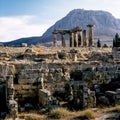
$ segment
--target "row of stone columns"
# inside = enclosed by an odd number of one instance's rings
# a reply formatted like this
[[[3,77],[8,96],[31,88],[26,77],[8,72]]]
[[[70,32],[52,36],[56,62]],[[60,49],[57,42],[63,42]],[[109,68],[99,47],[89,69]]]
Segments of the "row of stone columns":
[[[62,47],[66,47],[65,34],[69,34],[70,38],[69,46],[72,47],[79,47],[86,46],[84,47],[90,46],[94,46],[94,38],[93,29],[93,25],[87,25],[88,29],[88,37],[87,35],[87,31],[85,30],[83,30],[79,27],[77,27],[71,30],[54,30],[53,35],[53,44],[56,48],[57,44],[57,34],[60,33],[61,35],[62,43]]]

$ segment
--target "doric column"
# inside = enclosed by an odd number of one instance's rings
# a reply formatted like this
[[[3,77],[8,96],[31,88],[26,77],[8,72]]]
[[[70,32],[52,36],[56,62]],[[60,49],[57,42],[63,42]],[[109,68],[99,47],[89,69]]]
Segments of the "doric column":
[[[77,31],[74,31],[74,47],[78,47],[78,36]]]
[[[57,45],[57,32],[54,31],[53,34],[53,46],[56,47]]]
[[[65,33],[63,32],[61,33],[62,43],[62,47],[66,47],[65,36],[64,37]]]
[[[83,30],[83,46],[86,47],[88,46],[88,41],[86,31],[87,30]]]
[[[83,42],[82,35],[82,29],[78,29],[78,47],[79,47],[83,46]]]
[[[94,46],[94,36],[93,29],[93,25],[89,24],[88,26],[87,24],[88,30],[88,36],[89,46]]]
[[[70,47],[74,47],[74,34],[71,30],[70,33]]]

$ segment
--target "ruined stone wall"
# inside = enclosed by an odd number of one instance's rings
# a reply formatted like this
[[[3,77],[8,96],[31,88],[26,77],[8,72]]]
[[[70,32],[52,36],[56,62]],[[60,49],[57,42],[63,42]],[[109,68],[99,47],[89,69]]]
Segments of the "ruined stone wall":
[[[50,90],[52,92],[53,92],[57,89],[63,89],[64,84],[65,81],[69,79],[69,71],[63,68],[63,65],[57,64],[53,64],[39,63],[41,64],[28,65],[24,66],[24,68],[18,71],[20,72],[16,73],[18,74],[18,78],[16,84],[14,84],[16,92],[16,97],[21,97],[19,98],[23,99],[27,97],[34,97],[38,94],[38,90],[43,88],[42,87],[44,86],[44,88]],[[41,85],[41,79],[43,79],[43,85]],[[62,82],[63,80],[64,82]]]
[[[43,63],[39,64],[35,64],[31,66],[28,65],[24,66],[24,68],[19,71],[18,76],[18,84],[16,84],[14,85],[16,90],[16,97],[20,95],[23,99],[25,97],[30,97],[30,96],[34,97],[37,95],[38,89],[40,89],[42,86],[40,80],[43,79],[43,85],[45,89],[49,90],[53,93],[56,90],[63,90],[64,84],[67,80],[68,82],[70,77],[70,72],[74,70],[80,68],[77,66],[79,66],[78,64],[74,64],[64,65],[59,63],[59,64],[54,63],[50,64],[46,63]],[[98,81],[104,80],[108,81],[113,77],[116,75],[114,71],[113,73],[113,69],[115,72],[117,68],[116,66],[102,66],[102,67],[98,65],[99,66],[94,67],[94,70],[92,66],[91,65],[91,69],[88,69],[83,67],[83,79],[88,82],[92,81],[98,83]]]
[[[96,76],[100,74],[101,76],[107,80],[109,80],[117,74],[115,73],[119,74],[119,71],[116,71],[118,65],[108,65],[104,66],[96,65],[92,66],[90,65],[86,65],[86,67],[79,65],[80,63],[63,64],[61,63],[49,63],[43,62],[43,63],[25,64],[19,64],[11,65],[1,64],[0,67],[0,79],[1,81],[5,81],[6,79],[6,75],[13,75],[14,80],[15,96],[17,98],[23,99],[27,97],[36,97],[38,93],[38,90],[41,89],[42,85],[41,84],[41,79],[43,79],[43,84],[45,89],[49,90],[53,93],[56,90],[63,90],[64,84],[65,82],[69,80],[70,76],[70,72],[75,70],[76,69],[82,69],[83,73],[83,79],[87,81],[88,82],[92,80],[98,82],[97,80],[102,78]],[[88,66],[90,67],[87,67]]]
[[[108,57],[105,51],[101,53],[100,50],[94,51],[91,50],[96,48],[90,48],[84,49],[86,48],[80,48],[82,49],[77,50],[79,49],[60,50],[56,52],[49,54],[36,54],[30,51],[29,50],[25,52],[23,58],[19,59],[15,59],[14,62],[2,62],[0,65],[0,81],[5,81],[7,75],[13,75],[15,92],[15,98],[17,98],[21,100],[25,100],[27,98],[33,98],[33,99],[37,97],[39,89],[43,89],[43,88],[48,90],[52,93],[57,90],[59,91],[59,90],[63,91],[64,89],[65,82],[69,80],[71,72],[76,70],[77,69],[81,70],[83,73],[83,80],[87,82],[94,83],[99,83],[97,82],[104,79],[108,81],[113,77],[119,74],[120,74],[119,70],[117,70],[117,65],[113,63],[110,64],[106,63],[111,55],[111,52],[108,52]],[[99,64],[102,63],[103,65]]]

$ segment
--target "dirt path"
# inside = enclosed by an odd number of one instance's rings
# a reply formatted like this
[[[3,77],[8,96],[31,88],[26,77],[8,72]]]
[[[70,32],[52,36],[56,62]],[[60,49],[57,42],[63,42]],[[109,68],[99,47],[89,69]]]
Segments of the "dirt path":
[[[120,120],[120,113],[115,113],[117,112],[112,113],[108,112],[110,113],[106,112],[99,113],[99,116],[96,118],[94,119],[97,120],[111,120],[109,119],[116,120]]]

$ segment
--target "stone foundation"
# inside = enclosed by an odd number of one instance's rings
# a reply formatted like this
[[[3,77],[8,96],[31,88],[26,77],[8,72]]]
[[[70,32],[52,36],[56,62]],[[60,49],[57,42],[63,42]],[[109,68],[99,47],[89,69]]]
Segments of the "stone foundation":
[[[65,84],[70,82],[72,72],[76,71],[77,70],[82,72],[82,80],[87,84],[80,89],[77,89],[78,92],[77,94],[75,88],[72,92],[74,96],[70,97],[74,99],[76,106],[78,102],[79,103],[84,105],[81,106],[84,108],[90,107],[94,107],[95,105],[95,100],[94,91],[90,90],[89,94],[85,92],[84,91],[84,87],[90,88],[94,84],[100,84],[109,82],[112,78],[116,78],[120,76],[119,63],[117,64],[113,62],[113,56],[112,52],[108,52],[108,49],[106,52],[106,49],[102,51],[101,49],[90,48],[72,49],[62,49],[53,53],[46,54],[34,53],[33,51],[29,51],[29,50],[23,53],[23,55],[30,53],[29,60],[27,58],[17,58],[13,61],[6,61],[0,62],[0,81],[3,82],[9,82],[5,85],[7,85],[6,89],[7,93],[6,99],[8,104],[12,103],[8,100],[13,100],[18,99],[18,103],[22,106],[27,103],[36,104],[40,102],[44,104],[43,100],[40,101],[41,96],[41,92],[39,95],[39,90],[42,89],[49,91],[51,95],[56,91],[64,91]],[[81,96],[82,100],[82,102],[80,102],[80,98],[78,99],[79,94]],[[81,84],[78,82],[73,82],[74,85]],[[16,57],[13,54],[12,58]],[[16,104],[15,102],[11,102]],[[75,79],[78,77],[74,78]]]

